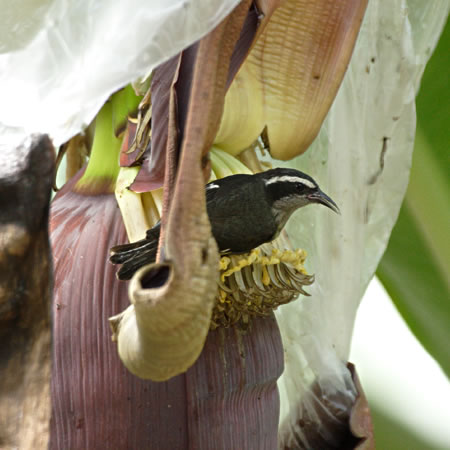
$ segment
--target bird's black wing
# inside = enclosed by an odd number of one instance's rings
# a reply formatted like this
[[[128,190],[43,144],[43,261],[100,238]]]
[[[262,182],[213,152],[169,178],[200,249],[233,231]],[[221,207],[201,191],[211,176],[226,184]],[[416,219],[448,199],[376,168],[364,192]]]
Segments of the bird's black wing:
[[[244,174],[238,174],[219,179],[211,182],[206,185],[206,203],[212,203],[223,200],[223,201],[227,202],[227,200],[234,191],[235,196],[241,186],[245,186],[248,179],[252,177],[252,175]],[[228,207],[224,208],[228,210]],[[219,191],[221,193],[218,195]]]
[[[127,280],[131,279],[135,272],[139,270],[142,267],[155,262],[157,250],[158,246],[156,245],[131,257],[131,258],[125,261],[120,268],[117,273],[117,278],[120,280]]]
[[[110,262],[114,264],[123,264],[117,274],[119,279],[130,279],[136,270],[143,266],[155,262],[160,232],[160,221],[154,227],[148,230],[144,239],[133,243],[119,245],[111,248],[110,252]]]
[[[212,231],[221,252],[240,253],[245,253],[260,245],[273,239],[275,227],[267,201],[264,189],[264,183],[252,175],[238,174],[211,182],[207,185],[206,194],[208,216],[212,227]]]

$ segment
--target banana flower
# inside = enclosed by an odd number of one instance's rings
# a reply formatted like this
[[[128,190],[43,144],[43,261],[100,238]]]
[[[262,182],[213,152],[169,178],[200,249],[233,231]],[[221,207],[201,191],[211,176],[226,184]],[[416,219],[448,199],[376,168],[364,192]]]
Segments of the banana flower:
[[[187,42],[174,39],[175,45],[166,45],[164,26],[145,45],[135,40],[129,69],[114,65],[109,81],[92,85],[87,105],[75,109],[76,88],[62,106],[48,99],[54,115],[37,119],[30,111],[0,111],[0,122],[8,126],[14,139],[22,131],[49,131],[59,145],[88,124],[110,94],[153,69],[150,107],[142,111],[140,123],[148,132],[135,135],[151,141],[151,153],[141,168],[110,166],[108,161],[118,161],[121,142],[113,133],[115,95],[99,112],[89,165],[63,187],[52,205],[52,242],[55,261],[54,345],[52,447],[148,447],[164,441],[167,447],[220,445],[226,448],[262,447],[303,448],[335,446],[347,438],[350,413],[362,396],[347,362],[356,308],[383,252],[406,188],[414,131],[414,98],[423,69],[444,22],[438,3],[428,7],[404,0],[376,2],[346,1],[243,1],[224,19],[237,3],[231,2],[211,21]],[[307,290],[310,296],[278,308],[275,317],[253,318],[250,331],[220,327],[210,332],[212,315],[219,326],[221,317],[216,311],[218,287],[228,277],[219,278],[219,258],[207,222],[202,189],[219,150],[208,163],[207,155],[212,146],[242,159],[256,159],[252,147],[263,140],[268,149],[258,164],[289,165],[313,174],[340,204],[342,218],[325,216],[323,211],[303,211],[292,218],[286,229],[294,248],[309,252],[295,272],[315,275],[315,282]],[[108,249],[117,242],[138,238],[157,216],[153,207],[162,204],[161,261],[140,271],[128,286],[115,280],[113,267],[106,263]],[[123,224],[113,192],[114,185],[122,211],[131,204],[154,213]],[[109,338],[107,317],[111,317],[120,357],[134,374],[156,380],[169,380],[162,384],[135,379],[122,365]],[[247,262],[234,261],[230,274],[240,284],[238,265],[248,277]],[[161,186],[164,181],[164,195],[137,194]],[[170,30],[177,37],[182,21],[172,20]],[[358,424],[351,429],[356,437],[368,437],[370,430],[357,431]],[[177,55],[180,50],[216,26],[212,32]],[[281,403],[279,434],[277,439],[279,400],[276,384],[278,380]],[[124,144],[121,161],[127,159],[129,147]],[[151,52],[156,48],[164,54],[164,61]],[[71,54],[61,45],[56,55]],[[85,61],[95,63],[94,52]],[[140,34],[140,26],[127,28]],[[159,398],[158,407],[147,406]],[[354,46],[354,55],[344,76]],[[128,306],[127,289],[133,305]],[[128,111],[138,103],[129,102]]]

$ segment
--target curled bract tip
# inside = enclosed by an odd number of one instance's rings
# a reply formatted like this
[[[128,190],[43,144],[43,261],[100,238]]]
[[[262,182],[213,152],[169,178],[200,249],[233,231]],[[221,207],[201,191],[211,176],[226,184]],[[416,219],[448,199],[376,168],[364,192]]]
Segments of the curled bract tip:
[[[211,239],[210,245],[203,255],[204,261],[198,264],[196,257],[188,270],[181,273],[178,265],[171,262],[150,264],[141,268],[132,278],[129,288],[129,296],[132,304],[122,313],[110,318],[110,323],[113,334],[113,341],[117,342],[119,356],[129,371],[141,378],[156,381],[164,381],[185,371],[196,361],[202,350],[209,328],[211,313],[217,291],[217,246]]]

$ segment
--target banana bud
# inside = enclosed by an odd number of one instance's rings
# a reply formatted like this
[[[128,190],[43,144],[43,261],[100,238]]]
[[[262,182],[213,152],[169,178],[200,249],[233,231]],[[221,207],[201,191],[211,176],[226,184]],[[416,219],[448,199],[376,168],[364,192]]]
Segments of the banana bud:
[[[347,67],[367,4],[367,0],[347,0],[343,1],[319,0],[313,2],[306,0],[288,0],[276,9],[231,85],[226,97],[223,117],[215,142],[217,146],[233,154],[238,154],[256,140],[266,126],[272,157],[284,160],[290,159],[304,152],[315,138],[334,99]]]

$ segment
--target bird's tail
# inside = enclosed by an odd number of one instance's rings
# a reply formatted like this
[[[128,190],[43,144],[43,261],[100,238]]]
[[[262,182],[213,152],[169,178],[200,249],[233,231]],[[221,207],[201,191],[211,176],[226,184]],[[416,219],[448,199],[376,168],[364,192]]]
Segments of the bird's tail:
[[[111,248],[110,253],[110,262],[114,264],[122,264],[122,267],[118,270],[117,275],[118,279],[123,280],[129,280],[138,269],[145,265],[155,262],[158,246],[158,241],[145,239],[133,243],[120,245]]]

